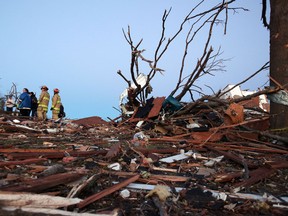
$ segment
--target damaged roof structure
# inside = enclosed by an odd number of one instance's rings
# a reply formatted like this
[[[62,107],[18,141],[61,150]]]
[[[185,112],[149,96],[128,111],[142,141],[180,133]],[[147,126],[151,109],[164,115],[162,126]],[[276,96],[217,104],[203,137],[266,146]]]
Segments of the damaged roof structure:
[[[61,123],[47,122],[43,123],[17,116],[2,113],[0,123],[1,155],[0,168],[0,196],[1,210],[7,215],[20,214],[79,215],[235,215],[286,215],[288,208],[287,179],[288,173],[287,152],[287,139],[269,131],[269,106],[264,99],[260,99],[258,93],[238,95],[230,89],[229,97],[218,98],[214,96],[206,97],[192,103],[181,103],[172,97],[164,97],[150,98],[144,107],[140,106],[131,114],[123,113],[120,117],[108,122],[96,116],[77,120],[63,119]]]

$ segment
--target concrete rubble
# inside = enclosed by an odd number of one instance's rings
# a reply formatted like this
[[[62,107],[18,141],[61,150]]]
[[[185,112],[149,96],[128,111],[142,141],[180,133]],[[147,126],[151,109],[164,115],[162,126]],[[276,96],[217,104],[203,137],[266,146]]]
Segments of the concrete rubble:
[[[259,97],[253,93],[238,94],[237,96],[228,90],[232,87],[227,85],[228,92],[222,97],[212,96],[203,98],[192,103],[180,103],[169,97],[150,98],[145,105],[134,110],[126,110],[118,117],[107,122],[96,116],[76,120],[64,119],[60,122],[40,122],[2,112],[0,118],[0,206],[5,215],[94,215],[230,215],[288,215],[288,156],[287,139],[269,131],[269,105],[264,96]]]

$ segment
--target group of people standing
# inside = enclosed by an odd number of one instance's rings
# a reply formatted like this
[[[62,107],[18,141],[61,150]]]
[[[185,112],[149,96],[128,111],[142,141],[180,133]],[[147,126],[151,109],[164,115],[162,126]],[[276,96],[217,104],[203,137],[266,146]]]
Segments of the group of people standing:
[[[6,101],[6,111],[12,112],[13,111],[13,107],[16,106],[18,110],[19,109],[21,117],[22,116],[28,116],[37,117],[38,120],[43,121],[47,119],[47,115],[50,98],[50,95],[48,91],[48,87],[44,85],[44,86],[41,87],[41,93],[38,100],[37,100],[36,96],[33,92],[29,92],[28,88],[24,88],[23,91],[20,96],[17,105],[13,100],[13,98],[11,94]],[[61,100],[59,93],[60,92],[58,88],[53,89],[54,94],[52,98],[52,104],[50,109],[52,112],[52,119],[55,120],[59,119],[59,115],[61,106],[62,105]]]

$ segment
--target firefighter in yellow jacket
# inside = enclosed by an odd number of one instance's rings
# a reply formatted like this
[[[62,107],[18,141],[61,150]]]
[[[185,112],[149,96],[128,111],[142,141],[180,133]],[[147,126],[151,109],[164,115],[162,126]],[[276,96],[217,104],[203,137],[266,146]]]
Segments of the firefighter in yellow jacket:
[[[54,94],[52,100],[52,105],[50,110],[52,110],[52,119],[55,120],[59,119],[59,115],[58,117],[60,110],[61,102],[61,98],[59,94],[59,90],[60,89],[56,88],[52,91],[54,91]]]
[[[47,118],[48,107],[50,98],[50,94],[48,92],[48,87],[44,85],[44,86],[41,87],[41,93],[39,97],[38,102],[37,114],[38,120],[44,120],[44,122]]]

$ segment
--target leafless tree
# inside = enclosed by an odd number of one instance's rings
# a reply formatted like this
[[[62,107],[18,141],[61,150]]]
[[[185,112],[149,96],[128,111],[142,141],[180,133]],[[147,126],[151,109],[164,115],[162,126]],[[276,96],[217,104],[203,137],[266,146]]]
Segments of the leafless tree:
[[[19,93],[17,91],[17,85],[14,83],[12,83],[12,85],[7,95],[4,95],[4,97],[0,98],[0,109],[3,110],[4,110],[4,106],[5,102],[8,98],[9,95],[13,95],[11,96],[14,97],[15,101],[17,101],[19,96]]]
[[[17,90],[17,85],[14,83],[12,83],[12,85],[8,94],[8,95],[12,95],[16,98],[14,99],[18,99],[18,96],[19,94]]]
[[[133,82],[136,86],[131,97],[137,97],[141,104],[145,104],[148,94],[152,90],[151,81],[157,73],[163,73],[164,70],[158,67],[158,64],[171,45],[189,25],[186,37],[185,44],[183,51],[182,59],[180,63],[180,70],[178,74],[178,80],[170,95],[181,101],[188,92],[193,99],[193,87],[198,88],[195,84],[196,80],[205,75],[212,75],[217,71],[224,71],[223,61],[226,61],[220,58],[221,52],[220,47],[215,51],[211,44],[211,40],[213,36],[213,30],[217,24],[222,24],[224,27],[224,34],[226,30],[228,18],[228,11],[232,10],[234,12],[240,10],[247,10],[243,8],[234,8],[230,7],[231,3],[235,2],[235,0],[223,1],[206,11],[200,13],[196,13],[197,9],[206,1],[202,0],[189,12],[183,20],[174,34],[167,39],[166,32],[166,25],[167,19],[171,12],[171,10],[165,10],[162,19],[162,31],[155,50],[153,60],[147,59],[144,55],[145,50],[139,48],[143,40],[142,38],[137,44],[133,42],[129,25],[127,33],[123,30],[124,37],[130,46],[131,52],[130,78],[125,77],[119,69],[118,73],[127,83],[129,88]],[[198,34],[204,35],[202,31],[207,31],[206,37],[200,57],[196,60],[192,60],[187,57],[192,48],[192,42],[195,42]],[[136,82],[140,72],[139,65],[140,61],[149,65],[150,69],[149,73],[147,75],[147,81],[143,87]],[[187,69],[194,61],[195,63],[194,69],[191,70]],[[222,13],[224,18],[219,18]]]

